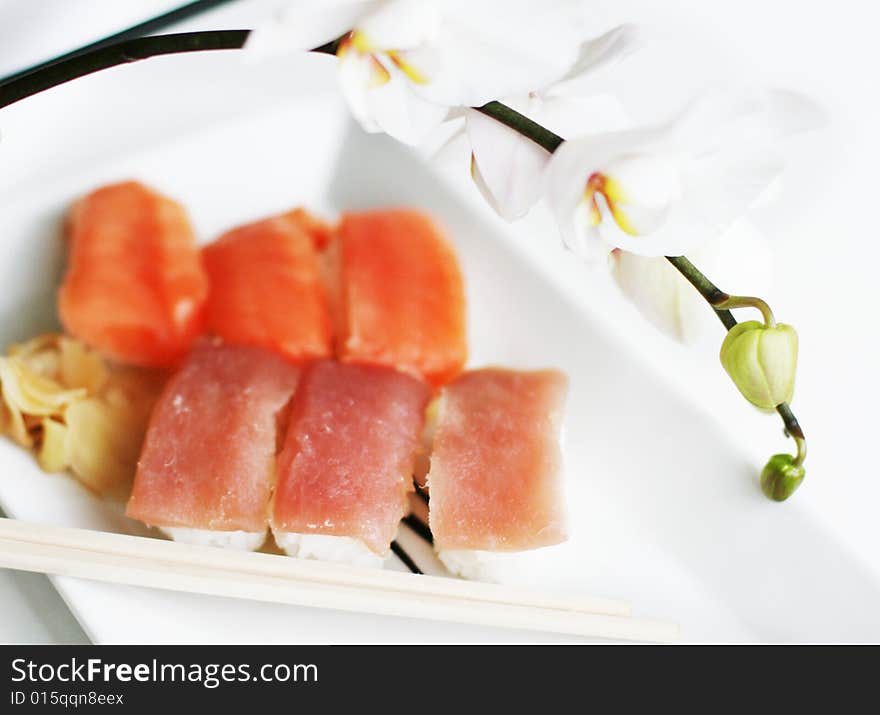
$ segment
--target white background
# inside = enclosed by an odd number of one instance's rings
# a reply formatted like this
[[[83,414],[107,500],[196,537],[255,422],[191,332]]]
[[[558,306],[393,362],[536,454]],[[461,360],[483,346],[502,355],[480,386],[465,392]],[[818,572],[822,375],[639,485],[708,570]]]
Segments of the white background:
[[[779,318],[798,327],[801,337],[801,359],[795,409],[809,437],[808,481],[797,495],[823,521],[835,530],[876,576],[880,578],[880,537],[875,516],[880,500],[880,471],[875,444],[878,421],[874,405],[880,397],[876,370],[880,359],[874,314],[880,239],[877,163],[880,153],[880,91],[875,73],[880,65],[880,45],[875,40],[880,8],[863,0],[839,0],[834,4],[791,0],[618,0],[615,11],[645,23],[648,47],[630,68],[642,81],[625,83],[620,91],[633,112],[644,118],[674,106],[691,91],[721,79],[785,86],[807,92],[825,107],[830,125],[793,163],[777,206],[763,218],[762,227],[771,237],[776,266],[774,282],[767,295]],[[91,40],[180,4],[159,0],[0,0],[0,75]],[[716,403],[720,412],[745,425],[743,439],[766,440],[768,454],[782,445],[773,419],[752,415],[730,389],[719,391],[714,341],[686,349],[670,345],[623,307],[628,322],[622,329],[640,349],[652,351],[681,385]],[[76,641],[84,638],[45,578],[0,573],[0,641]],[[186,27],[248,26],[267,3],[243,2],[213,16],[188,22]],[[748,292],[748,286],[724,286],[730,292]]]

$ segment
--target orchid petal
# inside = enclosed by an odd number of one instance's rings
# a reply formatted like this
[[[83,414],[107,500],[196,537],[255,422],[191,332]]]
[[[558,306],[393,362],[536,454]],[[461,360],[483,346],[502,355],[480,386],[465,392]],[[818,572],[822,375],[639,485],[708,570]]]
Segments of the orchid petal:
[[[622,230],[616,222],[604,216],[598,228],[599,234],[608,246],[622,249],[635,254],[649,257],[682,255],[718,236],[721,230],[690,209],[684,202],[679,201],[670,206],[661,225],[649,234],[633,236]]]
[[[547,151],[514,130],[475,110],[466,110],[466,125],[475,167],[474,177],[489,202],[502,218],[511,221],[523,216],[540,198],[543,185],[543,173],[550,156]],[[510,106],[528,115],[528,104],[539,103],[539,99],[526,99],[521,102],[509,102]]]
[[[691,104],[670,126],[669,142],[683,151],[697,157],[723,152],[739,153],[744,148],[756,149],[773,147],[777,142],[803,132],[819,128],[824,122],[821,109],[806,97],[790,91],[774,90],[753,91],[743,90],[713,90],[705,93]]]
[[[625,24],[613,28],[605,33],[581,44],[577,59],[565,75],[560,78],[559,83],[575,81],[602,68],[622,59],[635,50],[638,44],[638,28],[633,24]]]
[[[674,204],[682,199],[682,179],[680,167],[675,158],[653,153],[635,154],[617,157],[603,166],[602,175],[596,182],[604,191],[595,199],[605,212],[611,214],[609,223],[615,223],[628,234],[639,236],[655,233],[665,222]]]
[[[581,136],[587,133],[591,134],[623,131],[631,128],[632,122],[620,101],[610,94],[602,94],[586,97],[571,96],[555,88],[542,95],[542,102],[533,111],[534,115],[528,115],[543,126],[563,137]]]
[[[504,208],[498,202],[479,168],[474,155],[471,153],[470,166],[470,172],[473,181],[483,197],[494,211],[504,218]]]
[[[257,27],[248,36],[245,49],[253,55],[264,56],[281,53],[292,50],[309,50],[336,39],[356,26],[378,4],[377,0],[297,0],[286,5],[265,24]]]
[[[363,55],[353,50],[340,55],[338,65],[338,78],[341,89],[353,116],[367,132],[374,133],[382,131],[380,127],[373,117],[368,99],[371,84],[375,84],[378,70],[373,56]],[[391,82],[390,74],[386,81]],[[383,66],[382,70],[387,71]]]
[[[553,155],[547,167],[546,194],[547,202],[559,225],[565,245],[588,258],[599,254],[594,245],[597,239],[604,236],[599,230],[605,222],[616,226],[613,221],[603,220],[597,227],[590,213],[591,207],[586,205],[585,194],[590,177],[600,172],[616,158],[642,150],[648,150],[656,143],[658,136],[654,130],[630,130],[588,136],[564,142]],[[609,241],[606,245],[606,255],[616,244]]]
[[[565,247],[587,263],[596,266],[607,260],[612,249],[610,245],[602,239],[600,232],[593,224],[593,218],[591,208],[581,201],[575,208],[568,221],[560,223],[561,236]]]
[[[437,4],[420,0],[392,0],[379,4],[357,26],[358,31],[363,33],[367,42],[373,45],[380,51],[413,49],[435,41],[440,16]]]
[[[748,212],[782,173],[784,167],[781,158],[773,154],[769,148],[762,152],[750,152],[743,148],[737,156],[711,156],[691,163],[685,173],[684,182],[689,205],[692,211],[718,231],[724,230],[738,218]]]
[[[369,116],[376,127],[390,136],[408,145],[416,145],[424,141],[426,137],[444,121],[448,112],[446,107],[426,101],[412,91],[408,82],[398,74],[392,73],[391,81],[368,90],[366,96],[366,105]]]
[[[692,155],[684,170],[684,194],[690,209],[716,233],[725,230],[738,218],[750,210],[782,172],[784,163],[778,153],[779,143],[795,134],[817,128],[822,122],[821,110],[809,100],[792,92],[774,90],[761,92],[710,92],[693,104],[678,123],[671,128],[670,143]]]
[[[611,272],[619,288],[645,318],[666,335],[680,341],[688,340],[694,327],[700,324],[700,316],[708,310],[701,302],[700,296],[665,258],[641,256],[620,250],[615,250],[611,262]]]
[[[684,342],[693,342],[715,324],[717,320],[702,298],[676,269],[664,257],[645,257],[618,250],[612,253],[611,273],[620,289],[646,319],[662,332],[675,339]],[[765,237],[747,220],[740,220],[715,240],[710,242],[690,257],[721,283],[747,286],[750,293],[763,294],[771,283],[771,257]]]
[[[466,121],[463,115],[450,110],[442,125],[430,135],[430,140],[419,144],[421,155],[425,160],[437,163],[439,165],[453,165],[459,168],[463,159],[471,154],[470,145],[467,138],[466,129]]]
[[[575,61],[584,31],[569,19],[577,4],[568,0],[553,0],[539,4],[522,0],[511,0],[503,3],[460,0],[449,0],[444,3],[434,42],[411,53],[411,60],[415,66],[423,67],[430,80],[416,89],[427,98],[446,105],[479,106],[500,97],[525,93],[548,85],[565,74]]]
[[[721,234],[752,207],[780,173],[782,166],[774,151],[776,143],[789,131],[806,129],[814,123],[807,103],[797,100],[795,94],[774,92],[748,95],[708,94],[675,120],[656,128],[591,135],[565,142],[548,165],[548,186],[560,225],[571,226],[561,212],[574,212],[585,200],[592,205],[594,229],[609,246],[645,256],[680,255]],[[553,192],[561,192],[562,199],[553,198]],[[793,110],[795,115],[787,119],[786,112]]]

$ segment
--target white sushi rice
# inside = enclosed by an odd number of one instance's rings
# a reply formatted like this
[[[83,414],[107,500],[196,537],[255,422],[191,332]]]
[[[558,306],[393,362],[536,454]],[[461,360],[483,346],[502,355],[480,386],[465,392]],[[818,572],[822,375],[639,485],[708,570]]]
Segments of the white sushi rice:
[[[173,540],[189,544],[210,546],[243,551],[256,551],[261,547],[266,538],[266,531],[257,532],[237,531],[220,531],[182,527],[160,527],[160,530]]]
[[[288,555],[300,558],[320,560],[344,563],[352,565],[381,568],[385,559],[371,550],[361,540],[350,537],[319,534],[308,534],[274,531],[274,536],[277,544]]]
[[[497,552],[478,550],[449,549],[436,551],[437,556],[450,573],[464,579],[497,583],[506,582],[518,573],[522,564],[522,554],[518,552]]]

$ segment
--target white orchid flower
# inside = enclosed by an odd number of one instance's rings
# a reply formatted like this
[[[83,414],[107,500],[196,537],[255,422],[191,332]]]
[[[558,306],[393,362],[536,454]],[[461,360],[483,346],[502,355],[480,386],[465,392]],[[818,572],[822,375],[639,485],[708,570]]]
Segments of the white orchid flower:
[[[635,45],[635,27],[624,24],[583,43],[577,59],[567,72],[548,86],[534,89],[526,94],[502,98],[503,103],[548,129],[563,136],[589,127],[593,132],[608,132],[628,126],[629,122],[620,103],[610,95],[581,96],[585,88],[581,85],[576,95],[569,91],[575,80],[598,71],[624,56]],[[522,217],[539,199],[543,192],[544,172],[551,156],[548,152],[514,130],[473,109],[466,109],[465,114],[465,127],[471,151],[471,175],[487,202],[508,222]]]
[[[549,0],[539,4],[522,0],[293,0],[272,24],[254,30],[247,47],[257,53],[294,49],[313,49],[345,35],[338,47],[340,85],[354,115],[368,132],[385,132],[408,144],[417,144],[446,117],[449,107],[478,106],[499,97],[542,86],[563,74],[577,59],[581,27],[571,20],[577,0]]]
[[[612,276],[624,295],[649,322],[666,335],[681,342],[694,343],[709,329],[717,327],[717,318],[706,307],[704,300],[678,271],[663,257],[643,256],[616,249],[611,252],[609,262]],[[702,246],[689,256],[714,280],[724,285],[748,287],[748,293],[762,294],[770,288],[772,281],[772,257],[766,237],[747,219],[740,219],[721,235]]]
[[[805,99],[789,92],[773,91],[755,95],[714,93],[704,96],[678,118],[660,127],[588,135],[565,142],[554,154],[547,169],[546,198],[559,224],[565,245],[587,259],[603,259],[614,248],[645,256],[680,255],[718,236],[748,211],[782,170],[782,161],[776,150],[779,140],[819,124],[818,110]]]

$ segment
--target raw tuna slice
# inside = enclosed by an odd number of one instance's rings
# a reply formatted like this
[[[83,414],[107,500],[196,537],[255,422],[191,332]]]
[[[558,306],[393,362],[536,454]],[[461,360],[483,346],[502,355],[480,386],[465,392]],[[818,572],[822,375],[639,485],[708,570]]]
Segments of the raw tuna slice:
[[[276,355],[258,348],[206,342],[199,344],[177,374],[170,379],[152,413],[127,511],[128,516],[162,528],[176,538],[257,549],[265,536],[271,492],[274,484],[278,418],[296,388],[300,369]]]
[[[518,551],[556,544],[566,538],[561,472],[560,426],[567,385],[567,378],[555,369],[529,372],[490,368],[465,373],[443,389],[440,397],[428,483],[430,491],[430,524],[438,551],[459,550]]]
[[[300,211],[260,221],[234,229],[203,249],[203,260],[210,279],[208,310],[209,329],[229,343],[254,345],[275,351],[295,361],[332,355],[332,325],[315,241],[312,224],[306,222],[308,215]]]
[[[412,490],[412,471],[429,397],[429,387],[419,380],[386,367],[319,361],[306,368],[290,408],[288,426],[278,461],[278,480],[270,523],[277,542],[291,554],[365,562],[364,556],[385,554],[407,509],[407,496]],[[344,542],[326,537],[344,537]]]
[[[180,205],[135,182],[126,182],[101,188],[77,202],[71,211],[68,226],[69,248],[68,268],[59,295],[59,315],[67,331],[111,357],[127,363],[149,366],[170,366],[180,361],[203,326],[203,307],[208,288],[191,227],[184,210]]]
[[[390,365],[423,377],[435,386],[446,382],[460,372],[466,360],[467,350],[463,280],[455,254],[434,223],[423,214],[408,209],[345,214],[340,225],[338,241],[330,250],[330,262],[339,277],[336,291],[337,353],[342,361]]]

